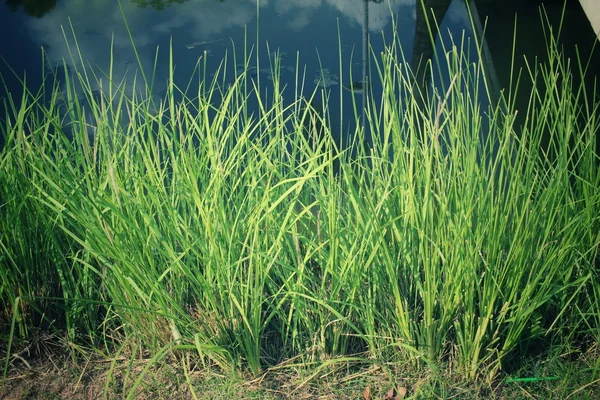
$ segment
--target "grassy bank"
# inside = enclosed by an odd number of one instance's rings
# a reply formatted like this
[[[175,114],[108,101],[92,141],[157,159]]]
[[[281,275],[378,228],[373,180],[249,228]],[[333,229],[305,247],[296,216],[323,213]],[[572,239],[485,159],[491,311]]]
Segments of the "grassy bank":
[[[151,82],[144,77],[132,89],[76,60],[61,80],[47,80],[37,94],[25,90],[21,104],[10,103],[12,114],[1,128],[6,143],[0,154],[0,303],[4,353],[39,329],[63,332],[72,354],[95,352],[109,358],[121,354],[149,360],[130,393],[152,366],[174,356],[188,369],[197,364],[229,373],[248,372],[256,376],[267,368],[281,364],[314,372],[333,365],[375,365],[386,370],[407,363],[418,370],[448,367],[464,379],[492,381],[521,367],[521,360],[559,347],[582,353],[598,343],[600,329],[598,252],[600,225],[600,165],[596,147],[599,111],[595,96],[582,87],[573,87],[571,75],[583,73],[577,62],[563,59],[549,36],[549,63],[531,63],[528,73],[535,82],[524,126],[514,126],[513,88],[494,102],[479,97],[487,90],[465,90],[487,82],[481,63],[468,63],[462,41],[447,50],[444,61],[452,78],[441,88],[420,97],[396,40],[375,58],[373,80],[384,87],[381,98],[372,98],[366,114],[374,144],[364,146],[364,130],[353,131],[348,148],[339,148],[331,132],[328,115],[309,106],[318,92],[302,95],[302,75],[297,76],[297,89],[281,88],[275,72],[269,98],[249,73],[253,52],[244,50],[245,71],[234,73],[237,59],[227,59],[214,79],[191,91],[173,84],[173,60],[164,100],[152,100]],[[104,87],[100,95],[93,93],[102,76]],[[5,374],[12,362],[6,357]]]

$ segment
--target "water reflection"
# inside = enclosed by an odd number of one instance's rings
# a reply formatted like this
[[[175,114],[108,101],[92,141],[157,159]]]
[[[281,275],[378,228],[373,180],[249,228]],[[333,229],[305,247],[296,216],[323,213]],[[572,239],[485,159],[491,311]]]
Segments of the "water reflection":
[[[231,55],[234,42],[240,51],[245,39],[251,44],[259,40],[260,63],[251,65],[249,73],[258,75],[264,81],[272,77],[265,42],[272,51],[280,50],[281,62],[280,76],[282,85],[292,89],[296,82],[296,74],[301,74],[306,64],[306,82],[313,86],[305,89],[323,88],[331,91],[332,111],[340,107],[339,84],[360,98],[369,90],[366,42],[376,55],[384,48],[380,36],[383,31],[388,39],[394,34],[398,35],[408,61],[416,72],[415,83],[424,94],[440,78],[423,67],[440,49],[440,43],[448,43],[451,34],[458,38],[464,31],[473,36],[466,3],[478,7],[480,16],[474,23],[482,25],[488,15],[492,17],[488,35],[490,51],[487,62],[498,75],[502,88],[510,85],[507,75],[511,58],[505,51],[511,45],[515,10],[525,15],[522,20],[538,17],[539,2],[516,1],[408,0],[121,0],[121,8],[116,1],[42,0],[8,0],[3,10],[20,10],[37,18],[26,18],[18,12],[0,16],[0,24],[11,33],[11,40],[0,44],[1,53],[11,65],[16,65],[18,74],[26,69],[34,86],[40,68],[39,47],[45,48],[48,66],[55,68],[64,62],[71,71],[82,61],[108,74],[111,56],[113,61],[111,75],[113,81],[120,86],[126,77],[127,91],[132,91],[133,76],[139,80],[140,68],[148,73],[148,80],[154,79],[155,96],[160,97],[168,76],[168,50],[172,41],[176,80],[187,83],[199,58],[206,58],[209,74],[215,71],[225,54]],[[529,52],[540,50],[544,46],[536,39],[517,42]],[[572,21],[582,29],[587,26],[570,13],[565,21]],[[441,29],[430,36],[430,29],[436,25],[435,20]],[[9,87],[15,96],[20,92],[19,85]],[[577,39],[563,34],[563,40],[575,43]],[[99,82],[93,82],[92,90],[99,90]],[[99,73],[106,87],[108,78]],[[535,16],[529,16],[526,10],[535,10]],[[133,50],[131,40],[135,43],[137,54]],[[65,36],[70,39],[69,45],[65,45]],[[531,27],[531,21],[520,24]],[[73,33],[77,38],[77,47],[72,37]],[[157,46],[161,50],[157,59]],[[397,24],[392,24],[392,14]],[[242,69],[240,61],[236,67]]]
[[[6,4],[10,10],[14,12],[18,10],[22,7],[23,11],[28,15],[37,18],[41,18],[54,8],[56,4],[56,0],[7,0]]]
[[[131,0],[132,2],[136,4],[140,7],[145,7],[149,6],[154,8],[158,10],[163,10],[164,8],[169,6],[173,4],[180,4],[188,0]],[[222,1],[224,0],[219,0]]]
[[[434,26],[441,24],[453,0],[424,0],[421,5],[417,4],[415,8],[416,14],[415,30],[413,44],[413,51],[411,59],[411,68],[415,75],[415,82],[420,90],[416,90],[415,94],[419,95],[426,92],[431,79],[430,68],[426,68],[427,62],[434,59],[434,52],[435,38],[433,41],[430,34]],[[434,30],[436,36],[440,31]],[[425,99],[419,98],[420,103]]]
[[[172,37],[173,56],[176,66],[175,80],[188,81],[199,58],[206,57],[209,71],[215,71],[225,54],[232,51],[232,42],[242,48],[244,39],[251,43],[257,40],[264,45],[258,49],[262,59],[255,72],[267,79],[271,78],[271,68],[267,59],[264,43],[268,43],[272,50],[282,49],[280,53],[283,61],[286,48],[290,55],[282,66],[281,74],[282,84],[291,87],[295,84],[296,55],[300,57],[299,66],[307,65],[307,82],[315,87],[332,87],[340,84],[344,78],[339,76],[338,41],[338,27],[342,33],[345,49],[362,46],[360,33],[363,26],[371,32],[379,32],[390,27],[391,13],[397,13],[404,8],[404,25],[410,25],[410,7],[414,7],[414,0],[369,1],[372,5],[365,26],[364,2],[353,0],[278,0],[274,1],[232,0],[221,2],[214,0],[180,1],[122,1],[122,10],[113,2],[64,0],[53,4],[54,8],[41,19],[25,21],[26,34],[37,46],[45,48],[47,64],[54,69],[64,64],[72,72],[82,62],[98,71],[98,82],[92,82],[91,90],[99,91],[101,79],[105,89],[109,78],[129,94],[133,88],[133,77],[137,76],[139,89],[140,69],[148,73],[149,84],[158,89],[152,95],[159,97],[168,77],[168,52]],[[339,94],[333,94],[332,101],[338,101]],[[329,71],[324,80],[322,71]],[[348,56],[345,52],[343,62],[347,62]],[[28,70],[35,69],[34,64],[28,66]],[[161,50],[157,59],[157,46]],[[70,43],[65,45],[65,36]]]

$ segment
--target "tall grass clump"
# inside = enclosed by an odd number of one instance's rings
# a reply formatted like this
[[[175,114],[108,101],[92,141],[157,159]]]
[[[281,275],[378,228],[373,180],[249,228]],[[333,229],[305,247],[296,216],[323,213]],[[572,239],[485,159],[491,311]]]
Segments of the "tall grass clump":
[[[479,93],[489,91],[482,64],[469,64],[463,42],[446,51],[445,65],[450,67],[450,79],[442,92],[434,91],[429,103],[419,108],[404,76],[411,74],[399,60],[400,51],[389,50],[383,55],[379,71],[384,87],[382,103],[373,127],[383,133],[378,157],[373,157],[373,170],[381,171],[377,180],[365,180],[372,188],[365,192],[378,194],[372,200],[381,211],[396,217],[381,219],[388,224],[380,228],[389,236],[386,275],[391,297],[385,307],[396,331],[393,343],[416,346],[432,361],[449,354],[469,378],[474,378],[481,370],[493,377],[507,356],[522,349],[535,340],[560,330],[563,315],[574,307],[581,293],[597,286],[598,217],[594,211],[598,201],[597,102],[586,95],[585,88],[573,87],[573,73],[571,61],[561,59],[555,38],[550,31],[548,62],[531,66],[527,72],[535,84],[527,110],[511,109],[510,93],[504,95],[500,103],[483,112],[479,104],[491,101],[477,98]],[[525,126],[519,127],[514,124],[516,112],[527,112]],[[393,159],[387,158],[388,147],[392,147]],[[478,82],[486,86],[483,91],[478,88]]]
[[[65,329],[71,343],[87,343],[110,353],[117,346],[127,346],[136,354],[151,354],[155,362],[170,352],[188,352],[227,371],[245,367],[254,373],[295,356],[304,367],[337,360],[385,363],[411,359],[417,366],[449,363],[466,378],[495,378],[505,365],[535,346],[563,340],[574,346],[598,338],[599,321],[598,261],[600,192],[599,161],[596,150],[598,102],[584,87],[573,87],[573,74],[585,74],[583,64],[561,57],[554,35],[548,31],[548,62],[531,62],[526,72],[535,83],[527,110],[513,109],[513,87],[498,98],[488,88],[483,62],[469,60],[465,37],[447,49],[437,62],[449,70],[449,78],[435,89],[416,86],[396,37],[380,55],[372,55],[376,73],[369,81],[384,88],[376,99],[372,94],[365,113],[372,143],[365,144],[357,110],[351,148],[341,148],[333,138],[327,110],[312,108],[318,92],[304,92],[304,80],[299,74],[290,101],[290,89],[279,86],[277,54],[272,57],[273,82],[268,92],[249,74],[255,49],[232,49],[213,80],[207,80],[202,58],[197,66],[201,79],[197,89],[175,85],[172,55],[165,99],[152,99],[153,80],[142,74],[127,85],[73,57],[61,79],[47,80],[38,94],[24,89],[22,103],[9,102],[11,112],[1,130],[7,142],[0,153],[0,243],[2,324],[7,327],[15,317],[9,337],[26,337],[31,327]],[[526,113],[524,125],[516,126],[516,113]],[[240,56],[246,70],[233,72]]]

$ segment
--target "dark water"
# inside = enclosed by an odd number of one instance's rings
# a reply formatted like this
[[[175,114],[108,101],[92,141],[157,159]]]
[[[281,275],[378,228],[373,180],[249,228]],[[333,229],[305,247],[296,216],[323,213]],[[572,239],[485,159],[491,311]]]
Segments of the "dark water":
[[[26,77],[27,86],[33,90],[39,87],[46,72],[62,64],[73,67],[72,54],[99,70],[108,71],[112,40],[113,79],[120,82],[125,76],[130,87],[140,64],[149,76],[154,69],[157,46],[159,50],[152,96],[163,97],[168,74],[169,49],[171,38],[176,82],[185,87],[200,56],[206,55],[208,75],[213,74],[225,54],[232,55],[232,42],[240,52],[245,41],[251,45],[257,40],[260,66],[257,72],[263,82],[270,79],[268,51],[279,51],[282,59],[281,84],[287,85],[291,99],[297,76],[297,57],[303,75],[305,67],[307,93],[319,85],[329,87],[332,112],[341,130],[345,130],[344,121],[352,118],[346,112],[340,116],[340,85],[362,80],[362,51],[365,31],[376,54],[383,48],[382,37],[391,38],[395,27],[407,61],[416,65],[418,60],[430,58],[454,37],[482,35],[478,26],[486,25],[485,62],[494,78],[495,91],[508,86],[515,19],[517,14],[517,66],[523,66],[521,53],[545,59],[545,44],[539,10],[542,1],[526,0],[424,0],[441,24],[434,47],[431,43],[424,15],[416,0],[333,0],[250,0],[121,0],[122,10],[116,0],[45,0],[41,1],[9,0],[0,5],[0,54],[8,64],[0,61],[0,70],[5,86],[0,89],[0,99],[5,100],[10,96],[17,103],[23,90],[20,80]],[[567,56],[575,56],[577,47],[580,56],[588,59],[596,36],[576,0],[567,2],[561,43]],[[563,10],[563,0],[543,2],[550,19],[556,27]],[[591,57],[589,77],[600,72],[599,56]],[[467,7],[476,12],[476,28],[472,30]],[[133,52],[129,29],[138,53]],[[42,64],[42,47],[45,51],[45,68]],[[323,85],[322,68],[328,72]],[[76,35],[79,54],[75,45],[72,32]],[[3,108],[0,119],[7,119]],[[340,77],[340,60],[343,70]]]

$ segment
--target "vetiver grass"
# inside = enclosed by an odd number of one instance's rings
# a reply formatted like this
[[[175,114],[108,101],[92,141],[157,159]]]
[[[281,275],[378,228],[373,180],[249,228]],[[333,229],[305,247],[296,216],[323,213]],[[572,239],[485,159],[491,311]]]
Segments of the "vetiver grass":
[[[130,84],[113,81],[112,69],[102,74],[74,56],[63,80],[47,80],[37,94],[24,89],[22,103],[7,102],[11,112],[1,130],[7,142],[0,154],[0,223],[1,303],[9,351],[14,338],[25,338],[33,327],[65,330],[74,350],[90,345],[107,356],[126,347],[135,355],[147,355],[155,364],[170,353],[230,372],[243,370],[255,373],[293,358],[295,366],[316,370],[333,363],[372,363],[385,366],[409,360],[416,368],[449,365],[467,379],[496,379],[506,363],[526,355],[527,347],[544,342],[577,347],[598,340],[600,295],[598,267],[600,184],[596,146],[599,113],[597,99],[583,87],[573,87],[573,74],[584,74],[584,64],[562,58],[550,31],[548,63],[531,63],[527,73],[539,85],[532,91],[524,125],[516,127],[511,88],[495,103],[489,90],[474,88],[487,82],[481,62],[469,62],[464,38],[444,53],[450,79],[444,86],[418,96],[398,41],[393,39],[383,54],[372,57],[383,95],[370,99],[366,115],[373,142],[366,145],[358,119],[348,147],[340,148],[333,139],[328,113],[311,107],[311,99],[322,94],[306,91],[300,72],[295,89],[280,87],[277,55],[273,54],[273,83],[266,97],[264,79],[260,85],[248,74],[256,54],[245,46],[242,57],[246,70],[234,73],[228,58],[211,82],[200,59],[201,86],[181,88],[174,84],[172,56],[166,97],[157,103],[150,97],[156,84],[149,73],[130,78]],[[131,398],[146,368],[127,393]],[[103,88],[99,96],[92,93],[97,84]]]

